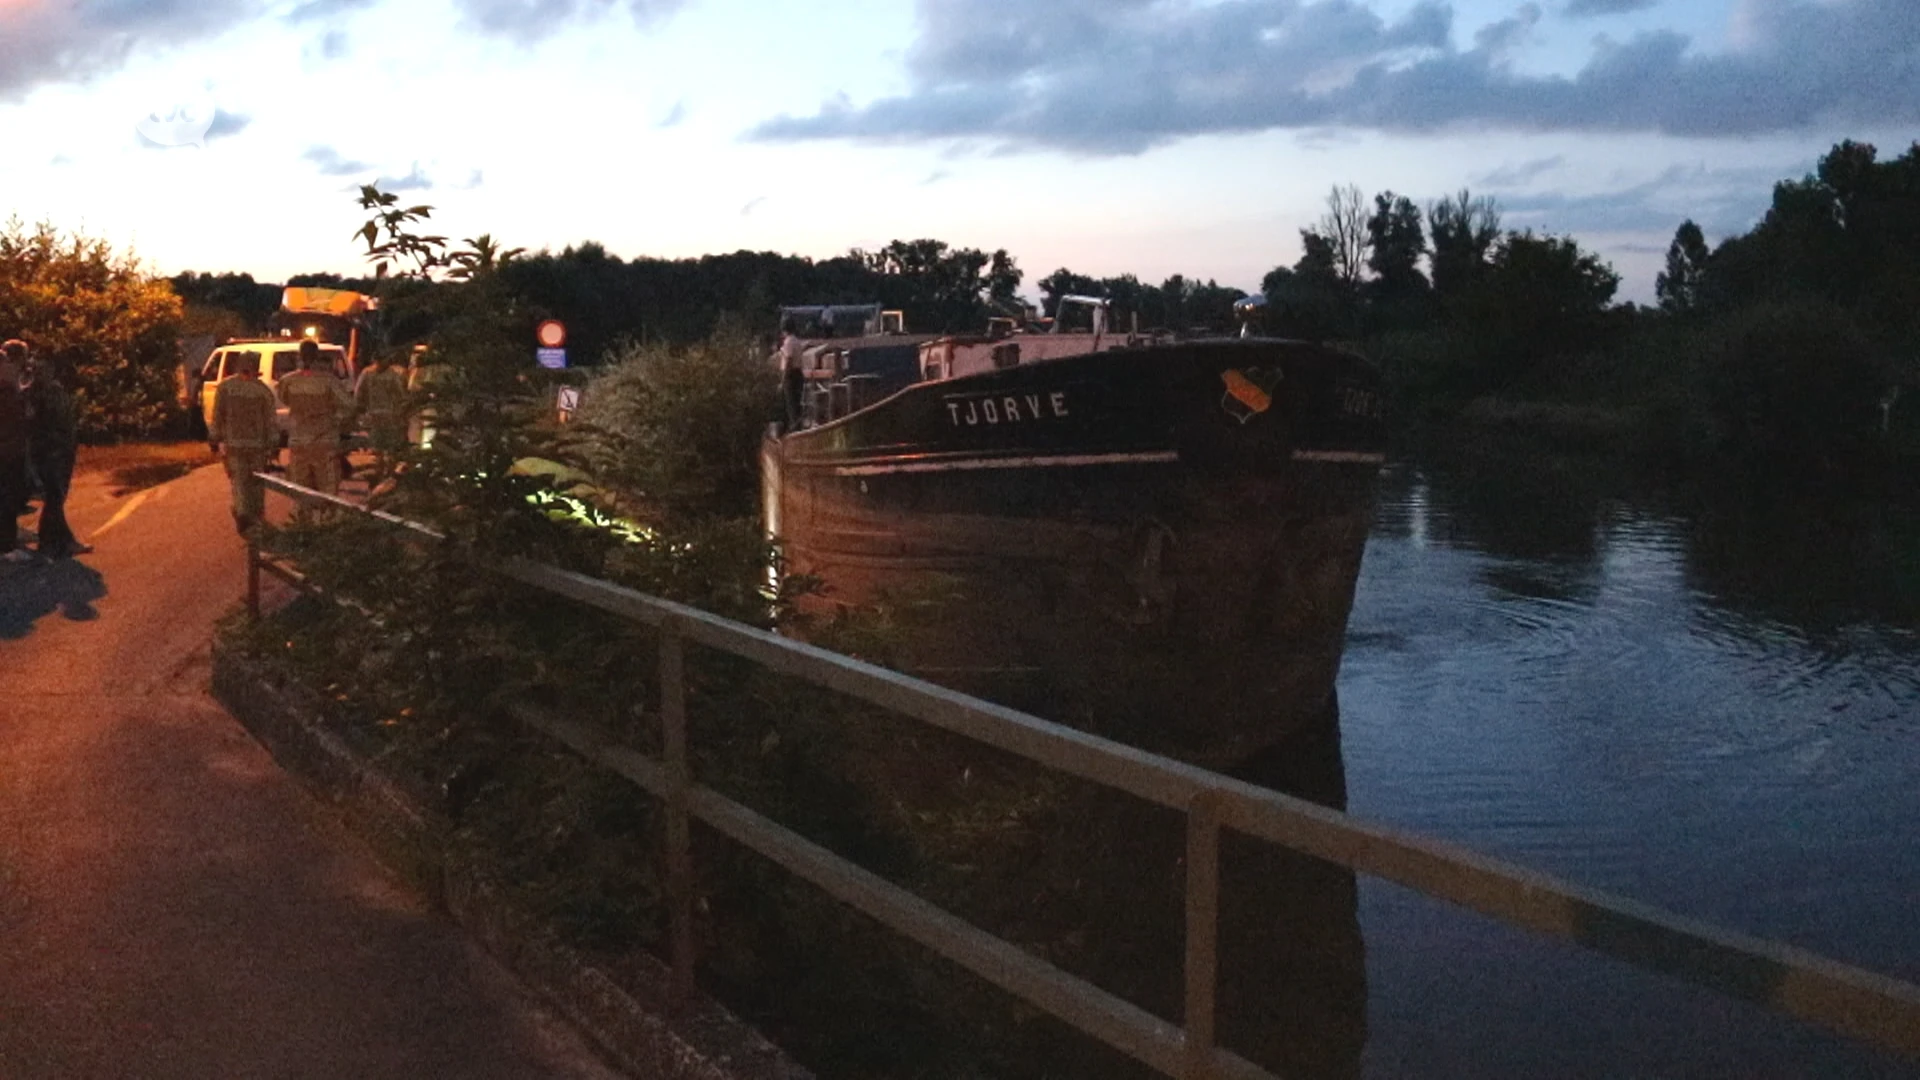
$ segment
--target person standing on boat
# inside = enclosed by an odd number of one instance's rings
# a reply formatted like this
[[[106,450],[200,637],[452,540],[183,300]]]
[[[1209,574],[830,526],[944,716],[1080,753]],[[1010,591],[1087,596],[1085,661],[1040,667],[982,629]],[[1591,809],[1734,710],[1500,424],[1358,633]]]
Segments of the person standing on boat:
[[[775,364],[782,370],[798,366],[803,342],[799,334],[797,321],[793,317],[789,316],[782,319],[779,340],[774,357]]]
[[[804,373],[801,366],[803,342],[799,335],[796,320],[789,316],[782,319],[780,340],[773,357],[781,374],[787,419],[787,431],[795,430],[799,426],[804,390]]]

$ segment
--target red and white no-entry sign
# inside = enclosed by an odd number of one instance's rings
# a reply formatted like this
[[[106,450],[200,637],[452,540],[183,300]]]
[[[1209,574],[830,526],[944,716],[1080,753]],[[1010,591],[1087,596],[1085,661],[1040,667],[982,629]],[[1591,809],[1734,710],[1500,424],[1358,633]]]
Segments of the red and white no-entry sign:
[[[546,348],[560,348],[564,346],[566,338],[566,332],[563,324],[556,320],[545,320],[536,327],[536,338],[539,345]]]

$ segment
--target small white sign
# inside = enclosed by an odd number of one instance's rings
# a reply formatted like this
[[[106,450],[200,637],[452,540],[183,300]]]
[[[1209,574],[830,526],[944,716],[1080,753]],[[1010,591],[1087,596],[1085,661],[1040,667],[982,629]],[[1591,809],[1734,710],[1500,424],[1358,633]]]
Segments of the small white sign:
[[[562,421],[569,420],[573,414],[578,410],[580,398],[580,389],[575,387],[562,387],[558,389],[557,404],[559,416]]]
[[[562,348],[549,348],[543,347],[536,350],[538,362],[542,367],[550,369],[563,369],[567,366],[566,357],[566,350]]]

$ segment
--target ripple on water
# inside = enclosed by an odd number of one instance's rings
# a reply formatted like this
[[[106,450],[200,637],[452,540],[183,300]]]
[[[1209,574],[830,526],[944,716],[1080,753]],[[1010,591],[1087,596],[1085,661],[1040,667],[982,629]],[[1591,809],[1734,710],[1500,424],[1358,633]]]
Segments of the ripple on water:
[[[1920,809],[1920,626],[1898,613],[1911,610],[1912,580],[1859,563],[1880,550],[1920,550],[1920,524],[1857,542],[1832,544],[1753,534],[1735,514],[1706,534],[1694,520],[1617,501],[1540,508],[1539,535],[1517,535],[1541,494],[1500,496],[1500,484],[1483,481],[1464,494],[1405,469],[1384,483],[1380,521],[1367,548],[1339,690],[1350,808],[1358,815],[1452,841],[1748,932],[1761,933],[1891,972],[1920,971],[1920,926],[1910,916],[1920,885],[1920,847],[1911,834]],[[1537,990],[1609,1029],[1621,1024],[1609,1005],[1545,980]],[[1422,942],[1397,941],[1373,924],[1366,944],[1370,958],[1421,953]],[[1429,1007],[1418,987],[1382,979],[1369,988],[1384,1001],[1403,993],[1412,1015]],[[1501,995],[1461,984],[1459,995],[1488,1003]],[[1833,1075],[1833,1070],[1782,1064],[1782,1074]],[[1447,971],[1425,986],[1447,981],[1461,957],[1435,956]],[[1676,1018],[1686,1040],[1714,1034]],[[1490,1060],[1487,1075],[1524,1075]],[[1385,1044],[1405,1036],[1385,1029],[1369,1036]]]

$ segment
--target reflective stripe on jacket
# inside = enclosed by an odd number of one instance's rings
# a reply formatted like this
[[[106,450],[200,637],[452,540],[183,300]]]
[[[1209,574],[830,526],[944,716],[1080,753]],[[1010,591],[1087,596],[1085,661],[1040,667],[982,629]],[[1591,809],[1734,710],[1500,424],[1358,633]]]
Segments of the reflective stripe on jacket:
[[[316,370],[301,370],[290,374],[279,381],[277,391],[280,401],[288,410],[288,445],[309,445],[336,442],[342,426],[341,421],[351,411],[350,401],[340,383],[329,373]]]

